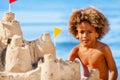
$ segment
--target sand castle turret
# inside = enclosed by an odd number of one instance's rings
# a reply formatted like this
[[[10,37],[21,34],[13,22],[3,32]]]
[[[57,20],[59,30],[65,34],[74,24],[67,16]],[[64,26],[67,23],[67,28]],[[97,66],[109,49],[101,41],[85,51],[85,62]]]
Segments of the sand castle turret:
[[[11,12],[7,12],[7,14],[6,12],[3,18],[3,20],[7,22],[11,22],[14,21],[15,15],[15,14]]]
[[[22,37],[18,35],[15,35],[12,37],[11,44],[8,45],[6,53],[5,62],[6,60],[5,67],[5,71],[10,72],[26,72],[32,70],[31,59],[30,53],[28,45],[25,45],[25,43],[23,43]]]
[[[60,80],[60,70],[58,69],[59,67],[56,61],[55,57],[52,56],[54,55],[48,54],[44,56],[45,61],[42,65],[41,63],[41,80]],[[54,65],[54,66],[53,67],[53,65]]]
[[[12,36],[15,35],[21,35],[22,37],[22,33],[19,22],[14,19],[14,15],[15,17],[14,13],[10,12],[7,13],[6,12],[3,18],[3,19],[0,20],[0,33],[1,31],[0,37],[0,41],[6,46],[8,44],[8,40],[11,39]]]

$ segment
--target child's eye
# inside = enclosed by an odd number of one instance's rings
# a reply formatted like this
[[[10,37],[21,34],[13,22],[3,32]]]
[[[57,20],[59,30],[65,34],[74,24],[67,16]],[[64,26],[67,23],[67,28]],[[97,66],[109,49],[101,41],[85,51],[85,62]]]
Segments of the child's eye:
[[[84,31],[80,31],[81,34],[84,34]]]
[[[88,33],[92,33],[92,31],[88,31]]]

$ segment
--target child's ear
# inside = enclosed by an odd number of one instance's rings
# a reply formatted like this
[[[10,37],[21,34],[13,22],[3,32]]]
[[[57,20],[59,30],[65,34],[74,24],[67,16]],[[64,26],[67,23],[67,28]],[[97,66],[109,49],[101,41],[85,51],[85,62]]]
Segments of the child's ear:
[[[99,36],[98,32],[97,34],[96,32],[96,38],[100,37]]]

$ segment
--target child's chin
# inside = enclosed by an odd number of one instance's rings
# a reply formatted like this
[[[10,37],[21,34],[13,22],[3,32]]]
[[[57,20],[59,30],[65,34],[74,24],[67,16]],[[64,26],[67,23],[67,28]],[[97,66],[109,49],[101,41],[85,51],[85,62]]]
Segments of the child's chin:
[[[89,44],[85,42],[81,44],[84,46],[89,46]]]

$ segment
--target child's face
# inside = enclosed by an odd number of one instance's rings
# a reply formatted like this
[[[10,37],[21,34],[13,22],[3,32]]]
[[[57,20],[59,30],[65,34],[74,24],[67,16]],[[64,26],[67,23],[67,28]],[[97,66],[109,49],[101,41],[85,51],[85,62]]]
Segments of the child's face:
[[[88,46],[93,45],[93,44],[96,40],[98,36],[98,35],[95,29],[92,25],[87,22],[86,23],[85,21],[77,25],[77,28],[78,32],[77,36],[79,39],[82,45],[83,44],[84,46]]]

